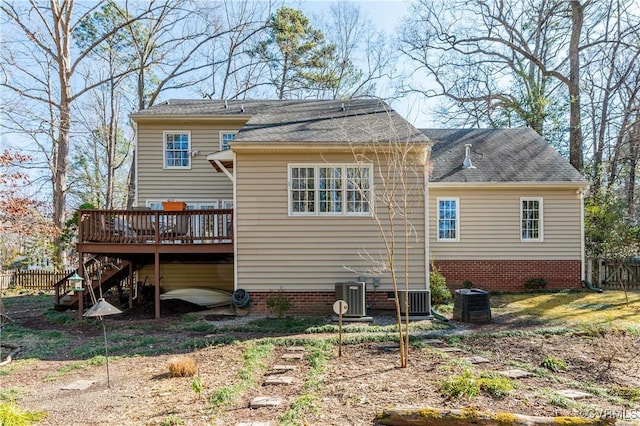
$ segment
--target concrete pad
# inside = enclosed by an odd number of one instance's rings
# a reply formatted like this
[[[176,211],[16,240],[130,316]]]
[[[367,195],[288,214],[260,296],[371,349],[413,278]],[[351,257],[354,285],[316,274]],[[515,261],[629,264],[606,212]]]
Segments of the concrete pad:
[[[489,363],[490,361],[489,359],[479,356],[471,356],[473,357],[469,357],[465,358],[466,361],[472,364]]]
[[[288,385],[293,383],[294,378],[290,376],[275,376],[271,377],[267,377],[264,383],[266,385],[281,385],[283,384]]]
[[[594,395],[585,392],[573,389],[563,389],[561,390],[554,391],[557,393],[567,398],[576,400],[577,399],[581,399],[591,397]]]
[[[286,348],[286,351],[291,352],[303,352],[307,350],[304,347],[300,346],[292,346]]]
[[[498,372],[500,374],[505,377],[513,379],[517,379],[529,377],[533,375],[532,373],[524,370],[518,369],[511,369],[507,370],[503,370]]]
[[[277,373],[278,373],[295,370],[297,367],[294,365],[286,365],[282,364],[284,365],[273,365],[270,370],[270,372]]]
[[[76,381],[71,383],[61,388],[63,390],[85,390],[95,383],[95,381],[93,380],[78,380]]]
[[[287,359],[292,360],[303,359],[304,355],[304,354],[297,352],[293,353],[286,353],[281,356],[282,359]]]
[[[279,406],[282,402],[283,399],[280,397],[276,397],[260,396],[262,397],[257,397],[252,400],[250,404],[250,408],[274,407]]]

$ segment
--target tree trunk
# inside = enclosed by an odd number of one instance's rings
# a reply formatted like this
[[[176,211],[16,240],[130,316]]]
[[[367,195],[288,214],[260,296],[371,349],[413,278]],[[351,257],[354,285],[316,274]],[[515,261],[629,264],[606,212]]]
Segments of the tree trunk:
[[[582,140],[581,117],[580,90],[580,66],[579,47],[584,15],[583,5],[577,0],[571,0],[572,31],[569,49],[569,58],[570,68],[568,92],[569,90],[570,110],[570,140],[569,144],[570,156],[570,162],[578,171],[582,171],[583,167],[583,157]]]

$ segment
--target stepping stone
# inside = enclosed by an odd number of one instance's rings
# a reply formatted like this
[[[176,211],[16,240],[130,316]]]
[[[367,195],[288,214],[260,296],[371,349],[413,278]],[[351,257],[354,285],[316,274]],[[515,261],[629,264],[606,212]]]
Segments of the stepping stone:
[[[265,380],[264,384],[267,385],[278,385],[285,384],[287,385],[293,383],[294,378],[290,376],[277,376],[275,377],[269,377]]]
[[[533,374],[527,371],[519,369],[511,369],[507,370],[503,370],[498,372],[500,374],[505,377],[513,379],[517,379],[529,377],[533,375]]]
[[[428,345],[443,345],[445,342],[443,340],[439,339],[426,339],[422,340],[422,342]]]
[[[473,357],[469,357],[465,358],[466,361],[472,364],[489,363],[490,361],[489,359],[479,356],[471,356]]]
[[[300,346],[292,346],[286,348],[286,351],[293,352],[303,352],[307,350],[304,347]]]
[[[63,390],[85,390],[95,383],[95,381],[91,380],[78,380],[76,381],[71,383],[61,388]]]
[[[250,408],[275,407],[279,406],[282,402],[283,399],[280,397],[271,397],[263,396],[261,397],[257,397],[252,400],[250,404]]]
[[[295,370],[297,367],[294,365],[286,365],[282,364],[284,365],[273,365],[270,370],[270,371],[274,373],[278,373]]]
[[[567,398],[572,399],[581,399],[589,397],[592,397],[593,395],[588,393],[573,389],[564,389],[562,390],[555,391],[555,392]]]
[[[299,359],[303,359],[304,355],[304,354],[297,352],[293,352],[295,353],[287,353],[283,354],[281,358],[284,359],[294,360]]]
[[[463,352],[462,349],[454,347],[442,347],[437,349],[443,352]]]

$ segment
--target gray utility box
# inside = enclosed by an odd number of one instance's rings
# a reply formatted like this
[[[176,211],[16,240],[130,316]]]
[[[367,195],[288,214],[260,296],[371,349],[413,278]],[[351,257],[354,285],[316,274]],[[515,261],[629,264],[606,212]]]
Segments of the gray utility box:
[[[464,322],[477,323],[486,323],[491,322],[491,313],[489,295],[487,291],[479,289],[460,289],[454,291],[454,302],[453,319]]]
[[[348,306],[348,311],[342,316],[351,317],[364,317],[366,314],[366,286],[364,282],[349,281],[347,282],[339,282],[335,283],[335,288],[336,300],[342,300],[346,302]]]
[[[408,290],[408,314],[411,316],[430,316],[431,306],[430,291],[425,289],[426,290]],[[401,290],[398,294],[401,314],[405,315],[405,291]]]

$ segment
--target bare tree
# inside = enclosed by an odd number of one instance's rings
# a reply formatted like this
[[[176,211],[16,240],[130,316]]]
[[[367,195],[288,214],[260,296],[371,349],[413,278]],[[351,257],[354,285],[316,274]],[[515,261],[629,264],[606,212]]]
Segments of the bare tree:
[[[580,116],[579,55],[584,9],[589,3],[574,0],[569,2],[540,0],[494,2],[490,0],[459,1],[419,0],[412,9],[411,16],[405,20],[400,46],[401,50],[436,84],[432,87],[410,86],[407,91],[417,91],[429,97],[444,97],[450,100],[462,115],[474,119],[475,124],[494,123],[496,115],[515,113],[521,123],[531,127],[544,135],[546,120],[550,113],[548,106],[559,98],[567,99],[569,106],[569,141],[570,161],[578,170],[582,170],[583,160]],[[557,94],[558,85],[565,87],[566,95]]]
[[[374,192],[367,184],[368,180],[362,174],[366,168],[362,167],[361,172],[346,177],[349,187],[358,189],[361,199],[367,201],[367,207],[378,230],[382,247],[377,253],[363,246],[359,255],[370,265],[368,269],[362,270],[346,266],[346,268],[360,274],[378,276],[384,273],[389,274],[393,288],[400,347],[400,368],[408,367],[409,341],[409,300],[408,293],[411,281],[416,278],[416,267],[411,262],[411,258],[417,253],[424,255],[424,247],[426,232],[418,233],[418,221],[423,224],[425,204],[425,187],[427,183],[428,164],[430,148],[426,137],[406,122],[397,120],[397,114],[383,105],[384,113],[375,118],[377,125],[359,129],[367,142],[350,143],[355,163],[362,166],[373,165]],[[419,272],[428,287],[427,266]],[[388,130],[381,131],[381,126],[388,126]],[[400,306],[400,300],[404,300],[404,306]],[[398,297],[404,292],[404,298]]]
[[[45,154],[50,156],[53,208],[53,223],[61,229],[65,220],[66,196],[68,189],[67,175],[68,171],[73,105],[83,95],[94,88],[102,85],[104,81],[76,81],[79,69],[93,51],[105,40],[122,29],[146,16],[157,7],[154,1],[144,4],[145,8],[103,33],[96,36],[93,42],[80,51],[73,50],[73,34],[79,24],[105,2],[97,2],[89,6],[77,6],[74,0],[63,1],[51,0],[47,4],[31,0],[22,4],[3,0],[0,6],[3,21],[13,30],[11,40],[4,40],[0,60],[3,75],[0,83],[3,88],[21,97],[40,117],[35,128],[23,123],[15,123],[31,133],[46,134],[48,140],[40,142],[43,147],[54,147]],[[59,246],[54,258],[57,265],[62,263],[61,247]],[[130,73],[129,69],[122,74]]]
[[[346,97],[375,96],[377,91],[377,83],[389,78],[399,55],[392,48],[389,35],[378,30],[362,10],[360,6],[352,3],[341,2],[331,5],[329,16],[324,18],[328,21],[323,26],[325,35],[330,43],[336,46],[335,59],[330,65],[337,80],[335,87],[328,89],[328,97],[334,99]]]

